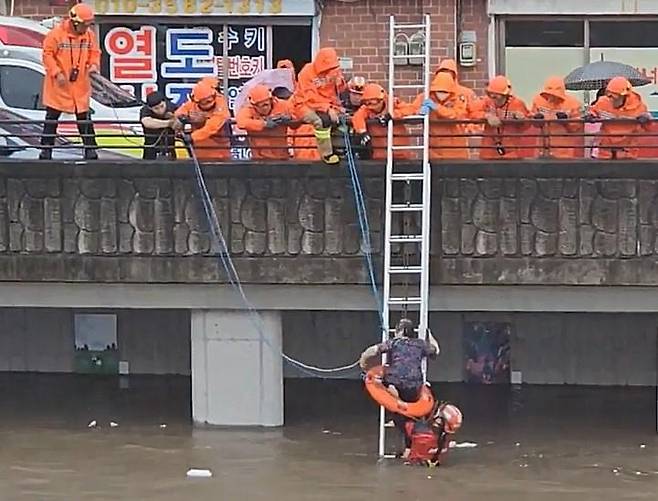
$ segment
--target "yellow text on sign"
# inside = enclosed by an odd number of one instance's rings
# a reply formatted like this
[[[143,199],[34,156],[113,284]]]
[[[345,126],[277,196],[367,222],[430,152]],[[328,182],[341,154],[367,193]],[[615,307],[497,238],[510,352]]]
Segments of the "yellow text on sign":
[[[272,15],[281,14],[283,9],[283,0],[94,0],[94,7],[97,14],[102,15],[112,14],[139,15],[182,15],[209,14]]]

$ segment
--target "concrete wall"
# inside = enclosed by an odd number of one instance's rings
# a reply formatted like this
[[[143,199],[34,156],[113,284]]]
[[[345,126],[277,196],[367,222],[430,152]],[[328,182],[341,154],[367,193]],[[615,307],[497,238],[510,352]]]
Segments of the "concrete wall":
[[[523,383],[537,384],[630,385],[654,385],[656,381],[656,339],[658,331],[658,314],[534,313],[501,313],[435,312],[430,315],[430,326],[441,344],[442,352],[437,361],[430,363],[429,380],[456,382],[463,380],[463,355],[462,334],[464,322],[483,321],[509,322],[512,326],[511,351],[512,370],[521,372]],[[377,315],[364,312],[307,312],[283,312],[284,351],[291,356],[304,362],[325,367],[344,365],[354,361],[365,347],[378,341]],[[306,377],[302,372],[286,366],[285,377]],[[352,371],[347,377],[358,378],[358,371]]]
[[[69,372],[73,370],[74,348],[74,340],[73,317],[71,310],[59,309],[0,308],[0,371],[31,372]]]
[[[653,216],[658,202],[658,165],[651,162],[584,162],[560,163],[535,161],[528,163],[442,163],[433,166],[430,281],[432,285],[595,286],[658,286],[658,220]],[[218,250],[200,207],[190,165],[143,163],[138,171],[126,169],[124,164],[97,163],[81,165],[0,164],[0,282],[46,283],[199,284],[227,283],[226,275],[216,256]],[[208,165],[203,169],[229,249],[242,283],[265,285],[367,285],[352,188],[345,172],[320,165],[307,166],[245,163],[238,165]],[[381,276],[383,232],[384,167],[380,162],[365,162],[359,166],[363,190],[367,200],[376,273]],[[402,225],[413,231],[416,216],[401,212],[392,220],[393,232]],[[392,247],[393,258],[400,258],[402,248],[397,244]],[[394,192],[396,202],[403,202],[402,193]]]
[[[86,310],[39,308],[0,308],[0,371],[25,372],[72,372],[74,365],[74,315],[76,311],[85,313],[100,312],[117,314],[117,336],[120,358],[129,362],[131,374],[173,374],[190,375],[190,316],[187,310]]]

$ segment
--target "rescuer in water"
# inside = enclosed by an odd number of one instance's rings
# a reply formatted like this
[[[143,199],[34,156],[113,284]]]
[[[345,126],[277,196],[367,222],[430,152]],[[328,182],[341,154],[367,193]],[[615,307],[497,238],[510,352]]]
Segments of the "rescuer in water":
[[[444,403],[439,405],[431,415],[421,419],[407,419],[403,425],[405,445],[405,450],[402,457],[406,460],[406,464],[417,465],[424,465],[435,467],[441,464],[449,449],[450,436],[456,433],[461,427],[463,418],[460,410],[454,404]]]

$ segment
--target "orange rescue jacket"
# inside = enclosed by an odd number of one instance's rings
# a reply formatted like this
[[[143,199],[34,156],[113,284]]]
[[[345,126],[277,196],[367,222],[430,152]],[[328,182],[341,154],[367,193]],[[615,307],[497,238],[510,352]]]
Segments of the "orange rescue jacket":
[[[273,105],[272,110],[268,116],[265,116],[260,115],[253,105],[249,104],[244,105],[239,111],[236,118],[236,122],[237,127],[244,130],[248,133],[252,156],[252,159],[259,160],[271,159],[272,160],[285,160],[289,159],[288,148],[287,133],[288,129],[287,125],[281,125],[271,129],[265,129],[266,120],[269,116],[286,115],[291,115],[291,107],[287,101],[280,100],[276,98],[272,98]]]
[[[496,115],[501,121],[509,121],[495,128],[485,123],[480,152],[480,159],[500,159],[521,158],[532,156],[531,150],[527,150],[529,145],[522,135],[530,126],[526,123],[513,124],[509,122],[516,119],[528,119],[529,113],[524,101],[510,94],[506,103],[501,107],[497,107],[494,101],[487,96],[479,101],[473,118],[483,119],[489,114]]]
[[[601,138],[599,144],[599,158],[612,158],[614,150],[616,158],[637,158],[640,151],[637,147],[640,143],[642,133],[650,129],[651,123],[643,125],[638,122],[610,123],[603,121],[600,134]],[[603,95],[590,109],[590,113],[596,117],[603,119],[636,119],[640,116],[647,113],[647,108],[640,95],[633,91],[628,95],[624,104],[621,108],[614,108],[611,99]]]
[[[42,58],[46,73],[43,86],[43,104],[47,107],[55,109],[62,112],[76,114],[85,112],[89,110],[91,91],[90,70],[98,71],[100,63],[100,51],[94,33],[89,29],[82,35],[78,35],[73,31],[70,20],[66,19],[50,31],[44,38]],[[61,86],[57,84],[56,78],[61,72],[67,81]],[[78,73],[77,80],[71,83],[70,76],[75,69]],[[20,81],[15,83],[20,86]]]
[[[367,132],[371,137],[372,141],[373,159],[378,160],[387,159],[388,127],[377,123],[368,123],[368,121],[385,115],[387,112],[386,105],[381,113],[376,113],[363,104],[354,114],[352,118],[352,125],[356,134],[363,134]],[[393,144],[396,146],[407,146],[411,145],[408,128],[403,124],[399,123],[393,125]],[[393,119],[400,119],[408,114],[397,98],[394,101],[394,110],[392,116]],[[412,150],[394,150],[394,158],[399,159],[412,159],[414,156]],[[384,103],[388,103],[388,96],[385,94]]]
[[[297,117],[301,118],[310,111],[321,112],[326,112],[330,109],[340,109],[339,94],[345,84],[340,70],[337,56],[335,50],[328,48],[322,48],[312,62],[305,65],[298,76],[297,88],[293,97]]]
[[[448,120],[464,120],[468,118],[467,101],[460,93],[457,85],[452,77],[444,73],[439,73],[434,77],[430,90],[430,98],[434,103],[437,109],[430,112],[430,159],[434,160],[447,159],[463,159],[468,158],[468,141],[465,135],[466,130],[464,124],[444,122]],[[424,100],[424,94],[419,94],[412,105],[413,113],[418,114]],[[450,92],[447,100],[440,102],[434,96],[437,91]],[[437,123],[438,119],[444,123]]]
[[[202,160],[223,160],[231,158],[230,149],[230,135],[229,126],[230,114],[227,103],[224,96],[218,94],[215,99],[215,108],[210,111],[205,111],[200,109],[197,103],[190,99],[180,106],[176,112],[176,116],[183,116],[188,115],[193,112],[197,112],[205,115],[205,121],[200,124],[192,124],[192,131],[191,136],[197,157]]]
[[[547,81],[541,93],[534,97],[531,111],[533,115],[542,114],[546,120],[551,120],[552,122],[541,127],[541,137],[538,143],[542,151],[542,156],[557,158],[575,158],[583,156],[583,144],[582,135],[575,135],[584,131],[582,124],[574,122],[561,123],[557,120],[557,113],[564,113],[571,120],[580,119],[582,105],[577,99],[567,94],[562,79],[555,77]],[[546,97],[554,96],[560,100],[559,104],[550,100]],[[575,134],[570,136],[567,134]]]

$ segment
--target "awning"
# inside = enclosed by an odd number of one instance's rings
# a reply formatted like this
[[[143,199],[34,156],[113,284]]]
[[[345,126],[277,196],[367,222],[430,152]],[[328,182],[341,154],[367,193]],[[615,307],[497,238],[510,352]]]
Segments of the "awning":
[[[488,0],[488,14],[493,15],[627,15],[658,14],[658,2],[654,0],[528,0]]]

